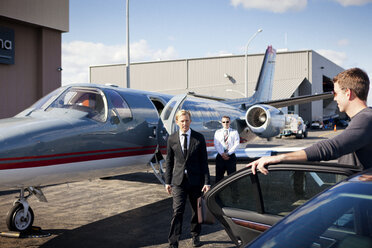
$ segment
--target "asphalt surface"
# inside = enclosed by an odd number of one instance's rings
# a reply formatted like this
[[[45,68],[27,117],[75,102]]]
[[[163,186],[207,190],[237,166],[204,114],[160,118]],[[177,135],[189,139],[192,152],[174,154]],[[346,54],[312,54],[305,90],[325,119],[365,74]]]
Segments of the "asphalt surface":
[[[145,168],[142,172],[119,176],[103,180],[101,179],[44,187],[43,191],[49,203],[38,202],[35,196],[28,198],[35,215],[34,226],[42,227],[42,234],[50,236],[11,238],[0,236],[0,248],[27,247],[66,247],[70,248],[79,247],[101,248],[106,247],[167,247],[167,238],[172,210],[172,200],[152,173]],[[332,137],[340,132],[340,131],[311,131],[308,138],[300,140],[293,137],[284,137],[280,139],[275,138],[270,142],[258,138],[247,147],[306,147],[317,141]],[[201,239],[204,247],[236,247],[230,239],[220,224],[203,225]],[[19,193],[15,191],[2,191],[0,195],[0,231],[7,231],[6,222],[6,215]],[[181,238],[180,247],[191,247],[189,220],[191,214],[188,206],[184,217],[183,232]],[[209,165],[213,183],[214,177],[214,165]]]

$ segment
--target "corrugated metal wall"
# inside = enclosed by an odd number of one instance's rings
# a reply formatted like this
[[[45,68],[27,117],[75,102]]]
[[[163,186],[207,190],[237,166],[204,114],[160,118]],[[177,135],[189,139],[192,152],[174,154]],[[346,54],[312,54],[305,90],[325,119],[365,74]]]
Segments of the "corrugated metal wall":
[[[244,96],[245,71],[244,66],[245,56],[228,56],[226,57],[219,57],[156,62],[142,63],[135,63],[131,64],[131,88],[142,90],[148,90],[167,93],[181,93],[189,91],[193,91],[200,94],[207,94],[220,97],[227,97],[236,98]],[[279,53],[277,56],[275,74],[275,81],[273,91],[273,98],[276,99],[290,97],[305,77],[309,78],[308,59],[308,51],[301,52]],[[122,87],[126,87],[125,78],[126,78],[125,65],[110,65],[106,66],[92,66],[90,69],[90,83],[109,83],[116,84]],[[263,54],[248,55],[248,95],[252,95],[259,75],[263,59]],[[230,79],[225,77],[226,74],[232,77]],[[225,91],[230,88],[233,91]]]
[[[236,56],[230,56],[192,59],[141,63],[133,63],[130,68],[131,78],[130,87],[135,89],[159,92],[173,94],[178,94],[190,91],[200,94],[219,97],[234,98],[240,98],[244,96],[245,73],[244,66],[245,58],[243,54]],[[273,91],[273,99],[289,98],[300,86],[304,79],[307,79],[306,83],[297,93],[303,94],[322,93],[322,76],[325,75],[331,78],[343,69],[311,50],[304,51],[284,52],[277,54]],[[108,66],[92,66],[90,69],[90,79],[91,83],[111,83],[116,84],[122,87],[126,87],[125,78],[125,65],[110,65]],[[260,72],[264,54],[253,54],[248,56],[248,95],[252,95]],[[318,110],[314,110],[310,107],[305,107],[306,111],[313,111],[309,116],[313,117],[319,114],[323,107],[321,103],[314,104]],[[231,77],[224,77],[225,73]]]

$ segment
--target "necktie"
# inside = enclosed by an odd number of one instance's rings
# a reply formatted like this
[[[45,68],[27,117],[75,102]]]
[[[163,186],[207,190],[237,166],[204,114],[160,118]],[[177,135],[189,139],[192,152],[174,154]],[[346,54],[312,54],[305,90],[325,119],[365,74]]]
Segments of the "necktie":
[[[187,153],[187,136],[189,135],[185,134],[181,134],[184,136],[184,140],[183,147],[184,157],[186,157]]]
[[[229,151],[228,150],[228,130],[224,130],[224,138],[225,148],[225,152]]]

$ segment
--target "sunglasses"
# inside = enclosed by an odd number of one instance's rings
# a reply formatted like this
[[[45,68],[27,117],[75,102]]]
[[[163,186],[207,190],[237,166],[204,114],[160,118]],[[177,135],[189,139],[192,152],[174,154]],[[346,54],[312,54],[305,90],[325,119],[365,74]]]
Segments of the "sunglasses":
[[[229,123],[231,121],[222,121],[222,123]]]
[[[336,97],[338,93],[333,90],[332,93],[334,97]],[[345,89],[341,88],[341,91],[345,91],[348,89]]]

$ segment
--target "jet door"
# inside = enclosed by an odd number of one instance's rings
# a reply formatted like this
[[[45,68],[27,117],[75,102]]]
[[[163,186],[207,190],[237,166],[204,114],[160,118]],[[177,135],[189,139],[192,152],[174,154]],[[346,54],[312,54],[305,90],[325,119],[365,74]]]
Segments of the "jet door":
[[[172,98],[166,105],[163,110],[160,117],[168,134],[169,135],[176,131],[175,118],[175,116],[180,107],[185,100],[187,96],[187,94],[183,94],[181,95],[177,95]]]
[[[282,164],[268,166],[269,174],[266,176],[260,173],[253,175],[248,168],[241,170],[226,178],[217,184],[206,194],[207,206],[225,228],[226,231],[234,243],[238,246],[248,243],[292,211],[320,192],[358,171],[351,167],[342,167],[337,164],[321,163],[323,164]]]

